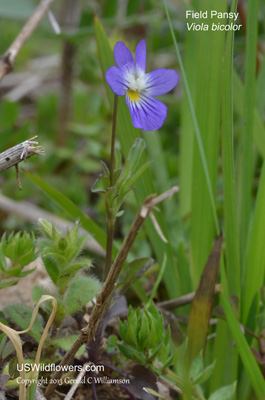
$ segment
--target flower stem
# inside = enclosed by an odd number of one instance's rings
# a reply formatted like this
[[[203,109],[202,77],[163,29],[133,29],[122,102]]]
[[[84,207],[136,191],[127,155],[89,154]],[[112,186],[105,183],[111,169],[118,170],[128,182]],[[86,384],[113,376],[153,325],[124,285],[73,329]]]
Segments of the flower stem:
[[[115,163],[115,147],[116,127],[117,115],[118,101],[118,97],[119,96],[115,95],[114,100],[113,120],[112,127],[111,147],[110,164],[110,186],[113,186]]]
[[[107,277],[112,264],[113,243],[114,235],[114,230],[116,218],[112,213],[108,199],[106,196],[106,207],[107,229],[107,242],[106,251],[105,274],[105,280]],[[114,101],[113,120],[112,125],[111,148],[110,161],[110,165],[109,169],[110,171],[110,187],[112,187],[114,183],[115,159],[115,146],[116,128],[117,114],[118,100],[118,96],[115,94]]]

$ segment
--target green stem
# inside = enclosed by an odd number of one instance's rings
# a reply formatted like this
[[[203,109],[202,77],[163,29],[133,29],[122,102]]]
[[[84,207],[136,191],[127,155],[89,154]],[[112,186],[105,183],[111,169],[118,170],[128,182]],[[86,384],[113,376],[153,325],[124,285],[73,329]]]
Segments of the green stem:
[[[105,274],[105,279],[106,279],[112,264],[113,244],[114,234],[114,230],[116,218],[113,216],[108,199],[108,193],[106,196],[106,206],[107,228],[107,242],[106,251]],[[114,101],[113,119],[112,126],[111,146],[110,163],[110,168],[109,166],[110,174],[110,187],[112,187],[114,183],[115,158],[115,146],[116,128],[117,114],[118,100],[118,96],[115,94]]]
[[[115,145],[116,129],[117,113],[118,101],[118,97],[119,96],[115,95],[114,100],[114,105],[113,118],[112,129],[111,146],[110,165],[110,186],[113,186],[115,163]]]

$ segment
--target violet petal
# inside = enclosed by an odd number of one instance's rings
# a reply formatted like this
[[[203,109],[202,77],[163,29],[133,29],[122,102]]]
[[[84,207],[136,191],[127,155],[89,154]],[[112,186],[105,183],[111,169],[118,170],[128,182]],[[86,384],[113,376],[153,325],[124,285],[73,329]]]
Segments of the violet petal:
[[[142,72],[145,72],[146,60],[146,44],[145,40],[141,40],[138,44],[136,48],[135,57],[136,68],[138,68],[142,70]]]
[[[129,108],[131,115],[134,128],[139,128],[147,131],[151,131],[159,129],[163,124],[165,120],[167,113],[167,108],[165,104],[158,100],[150,96],[142,95],[140,101],[131,101],[128,95],[126,93],[126,102]]]
[[[171,69],[160,68],[158,69],[153,71],[147,74],[146,75],[146,88],[145,88],[148,94],[148,95],[155,96],[162,95],[172,90],[177,84],[179,79],[179,75],[176,71]]]
[[[122,70],[115,66],[111,66],[106,72],[105,76],[107,82],[114,93],[120,96],[124,95],[127,88],[126,83],[124,76],[125,73]]]
[[[122,68],[126,66],[126,64],[133,63],[134,63],[134,61],[131,53],[124,43],[120,41],[116,43],[114,49],[114,57],[115,61],[119,68]]]

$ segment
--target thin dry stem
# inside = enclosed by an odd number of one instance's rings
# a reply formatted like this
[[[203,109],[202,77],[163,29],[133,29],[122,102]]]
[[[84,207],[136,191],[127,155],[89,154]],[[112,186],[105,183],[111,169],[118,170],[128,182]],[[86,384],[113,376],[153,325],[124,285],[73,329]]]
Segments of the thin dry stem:
[[[18,54],[21,49],[28,39],[32,34],[44,16],[47,12],[49,8],[54,1],[55,0],[42,0],[35,10],[32,15],[26,23],[19,34],[4,55],[0,59],[0,82],[4,76],[12,70],[14,61]]]

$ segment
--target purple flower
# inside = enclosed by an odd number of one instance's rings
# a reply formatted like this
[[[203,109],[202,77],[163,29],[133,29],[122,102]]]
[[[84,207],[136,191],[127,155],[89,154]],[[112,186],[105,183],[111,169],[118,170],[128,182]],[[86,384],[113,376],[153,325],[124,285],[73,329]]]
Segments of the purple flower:
[[[128,107],[132,118],[133,126],[142,129],[146,131],[150,131],[158,129],[163,125],[167,114],[167,109],[166,105],[154,97],[164,94],[172,90],[178,82],[179,76],[175,70],[170,69],[160,68],[149,73],[145,73],[146,59],[146,44],[144,39],[137,44],[135,58],[135,63],[131,53],[122,41],[115,43],[114,52],[114,58],[117,66],[111,66],[106,72],[106,79],[113,92],[117,95],[122,96],[125,94]]]

